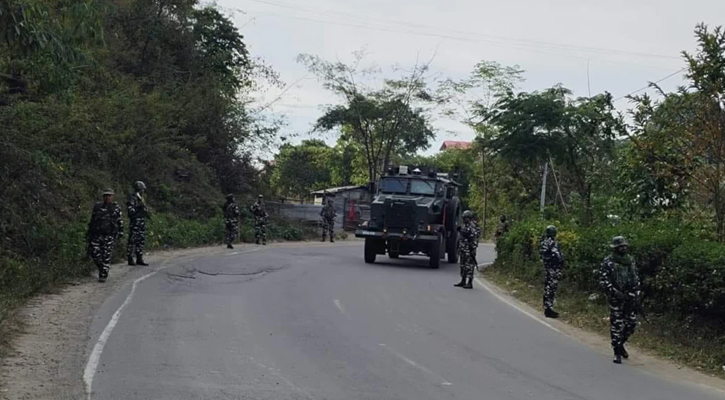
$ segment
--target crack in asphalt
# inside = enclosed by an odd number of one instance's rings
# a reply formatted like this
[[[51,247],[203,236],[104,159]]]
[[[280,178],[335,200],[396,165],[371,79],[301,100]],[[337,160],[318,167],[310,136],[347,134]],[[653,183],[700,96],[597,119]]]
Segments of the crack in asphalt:
[[[201,270],[196,269],[195,272],[206,275],[211,276],[251,276],[269,273],[282,269],[283,268],[268,268],[257,271],[253,272],[246,272],[232,273],[220,272],[216,273],[214,272],[208,272]]]

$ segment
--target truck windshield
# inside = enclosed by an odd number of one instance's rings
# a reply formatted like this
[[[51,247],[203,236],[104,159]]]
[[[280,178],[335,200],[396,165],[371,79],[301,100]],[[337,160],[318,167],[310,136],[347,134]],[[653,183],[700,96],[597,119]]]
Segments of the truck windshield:
[[[408,179],[390,178],[386,178],[382,180],[381,191],[384,193],[398,193],[403,194],[407,193],[407,185]]]
[[[410,193],[413,194],[418,195],[435,196],[435,182],[431,182],[423,180],[411,180],[411,186]]]

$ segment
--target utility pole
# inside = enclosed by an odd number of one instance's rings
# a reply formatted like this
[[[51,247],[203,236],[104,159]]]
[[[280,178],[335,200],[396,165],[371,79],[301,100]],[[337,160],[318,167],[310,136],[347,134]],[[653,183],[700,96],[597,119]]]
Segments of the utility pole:
[[[548,162],[545,162],[543,175],[541,192],[540,201],[540,211],[543,215],[545,205],[546,195],[547,178],[548,170]]]

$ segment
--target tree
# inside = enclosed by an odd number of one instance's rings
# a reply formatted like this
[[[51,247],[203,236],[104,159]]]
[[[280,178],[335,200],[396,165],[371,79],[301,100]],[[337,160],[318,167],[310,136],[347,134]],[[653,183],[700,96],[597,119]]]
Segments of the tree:
[[[538,174],[531,175],[525,171],[540,171],[540,166],[553,161],[560,169],[563,185],[569,184],[583,201],[585,209],[583,217],[586,224],[592,221],[592,192],[594,182],[601,178],[601,167],[611,160],[615,138],[623,131],[623,123],[614,113],[611,96],[607,93],[590,98],[570,99],[570,90],[557,86],[541,92],[514,94],[510,92],[501,97],[487,117],[489,122],[497,128],[496,135],[488,142],[498,155],[513,165],[521,182],[533,197],[539,181]]]
[[[665,99],[653,102],[648,96],[631,97],[635,104],[633,134],[631,138],[637,149],[637,156],[647,161],[649,166],[661,172],[662,179],[648,185],[650,200],[668,205],[671,199],[681,200],[683,194],[691,193],[703,208],[712,210],[716,233],[720,241],[725,241],[725,141],[725,32],[720,26],[711,31],[705,24],[699,24],[694,31],[699,45],[696,54],[682,53],[688,65],[686,76],[690,83],[673,93],[660,92]]]
[[[275,158],[275,166],[271,180],[272,186],[279,194],[296,197],[301,200],[307,198],[311,191],[331,187],[331,163],[334,154],[333,149],[329,147],[321,140],[306,140],[296,146],[288,144],[283,145]]]
[[[314,130],[326,131],[341,127],[341,139],[359,144],[365,156],[369,182],[374,182],[388,166],[393,156],[403,154],[412,154],[421,149],[426,149],[435,135],[429,125],[423,105],[433,102],[433,98],[427,91],[426,75],[430,64],[416,64],[408,75],[398,79],[385,79],[383,89],[373,89],[366,87],[363,83],[365,79],[377,74],[373,69],[358,69],[363,57],[362,53],[357,53],[355,62],[350,66],[340,62],[329,62],[312,55],[300,55],[297,59],[322,81],[325,88],[340,96],[344,104],[328,107],[324,115],[318,119]]]

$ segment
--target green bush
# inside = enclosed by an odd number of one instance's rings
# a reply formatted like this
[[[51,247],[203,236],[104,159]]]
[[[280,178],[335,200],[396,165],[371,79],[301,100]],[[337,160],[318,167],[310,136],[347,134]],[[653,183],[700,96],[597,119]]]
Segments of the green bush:
[[[509,232],[497,244],[496,266],[514,273],[517,277],[534,284],[539,284],[543,278],[543,266],[538,253],[538,246],[545,228],[549,223],[558,227],[558,239],[566,260],[561,288],[565,291],[569,290],[589,293],[598,291],[598,268],[603,258],[610,253],[610,241],[613,236],[622,235],[626,237],[638,267],[647,299],[646,305],[653,312],[674,312],[683,315],[696,315],[712,318],[725,313],[725,245],[701,239],[695,230],[682,226],[679,221],[653,221],[648,223],[632,222],[617,225],[601,224],[585,228],[572,224],[547,221],[534,217],[519,222],[510,228]]]

